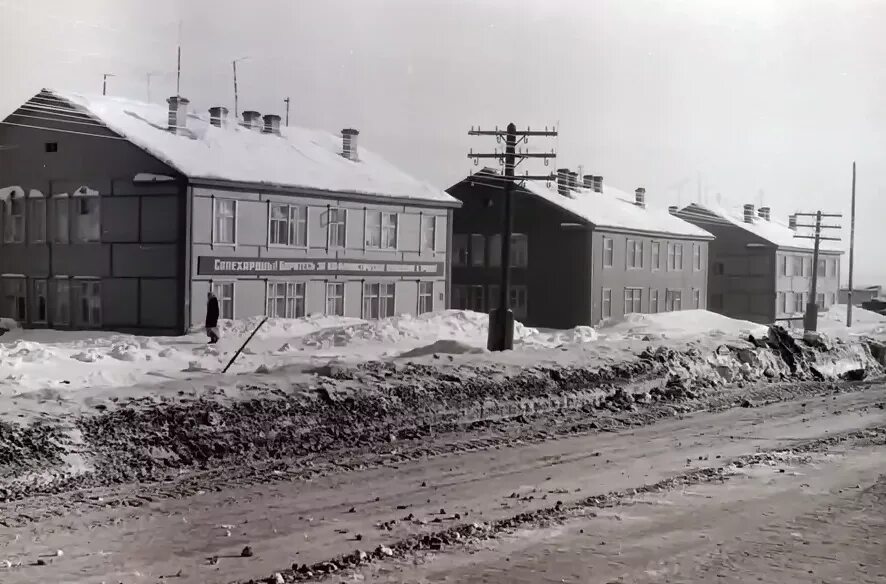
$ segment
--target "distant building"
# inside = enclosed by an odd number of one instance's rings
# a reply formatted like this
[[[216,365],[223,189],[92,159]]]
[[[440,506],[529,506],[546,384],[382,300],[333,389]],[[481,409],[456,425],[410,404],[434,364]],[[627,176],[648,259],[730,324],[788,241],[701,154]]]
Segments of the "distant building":
[[[358,131],[345,128],[340,136],[280,125],[280,116],[244,111],[241,119],[232,118],[223,106],[200,113],[191,112],[186,98],[170,97],[167,107],[111,97],[87,97],[44,90],[20,107],[0,125],[0,280],[0,314],[34,327],[110,329],[150,333],[181,333],[204,319],[207,291],[218,295],[222,319],[265,315],[290,318],[315,313],[371,318],[441,309],[447,306],[448,249],[452,210],[460,204],[449,195],[413,178],[357,144]]]
[[[678,211],[674,208],[676,215],[712,233],[717,238],[710,244],[709,267],[709,309],[730,317],[761,323],[779,322],[800,326],[811,291],[813,252],[814,241],[796,237],[796,217],[792,216],[788,224],[772,219],[770,207],[762,207],[755,212],[754,205],[747,204],[739,211],[712,205],[694,203]],[[817,304],[822,311],[837,303],[841,251],[823,241],[818,264]]]
[[[866,286],[854,287],[852,291],[852,304],[855,306],[860,306],[864,303],[880,298],[882,294],[882,286],[878,285]],[[849,287],[841,287],[839,291],[839,302],[842,304],[848,304],[849,300]]]
[[[579,182],[577,174],[561,168],[558,183],[551,188],[540,182],[527,182],[513,193],[512,287],[510,303],[517,319],[531,326],[564,328],[622,319],[627,313],[650,313],[706,307],[708,251],[711,234],[662,210],[645,207],[645,188],[629,195],[603,183],[603,177],[587,175]],[[452,307],[488,311],[497,306],[499,294],[503,190],[501,177],[492,169],[485,169],[448,188],[448,192],[463,203],[454,213],[452,247]]]

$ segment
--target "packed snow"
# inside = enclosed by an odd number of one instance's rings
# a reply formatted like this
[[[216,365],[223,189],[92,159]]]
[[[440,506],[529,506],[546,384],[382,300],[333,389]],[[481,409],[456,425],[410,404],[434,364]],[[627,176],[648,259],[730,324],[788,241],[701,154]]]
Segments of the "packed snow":
[[[613,363],[629,360],[646,346],[698,347],[712,351],[723,343],[752,335],[765,336],[767,327],[701,310],[690,310],[658,314],[632,314],[622,321],[602,328],[582,326],[567,330],[545,330],[515,324],[515,351],[491,354],[485,349],[489,319],[485,314],[468,311],[451,310],[415,316],[403,315],[375,321],[317,315],[298,319],[271,319],[264,324],[225,376],[220,373],[262,319],[258,317],[240,321],[221,321],[222,340],[216,345],[209,345],[202,329],[180,337],[145,337],[106,332],[21,329],[9,320],[0,324],[5,332],[0,339],[0,409],[22,411],[21,403],[32,404],[33,411],[43,411],[38,403],[88,400],[97,395],[151,395],[151,388],[163,384],[168,392],[226,388],[234,391],[251,376],[272,374],[284,381],[331,362],[355,363],[370,360],[438,359],[443,356],[458,363],[477,360],[492,361],[517,368],[538,363]],[[845,327],[845,307],[835,307],[821,316],[821,330],[829,335],[845,337],[863,335],[886,339],[886,317],[855,307],[853,328]]]
[[[458,202],[441,190],[410,176],[366,148],[358,147],[358,162],[341,157],[342,138],[325,131],[305,129],[291,126],[280,128],[281,135],[267,134],[240,126],[233,117],[222,127],[212,126],[208,112],[188,114],[182,134],[167,131],[169,111],[166,106],[110,96],[91,96],[45,90],[54,96],[78,106],[119,134],[191,179],[216,179],[249,183],[311,188],[327,191],[357,193],[454,204]]]

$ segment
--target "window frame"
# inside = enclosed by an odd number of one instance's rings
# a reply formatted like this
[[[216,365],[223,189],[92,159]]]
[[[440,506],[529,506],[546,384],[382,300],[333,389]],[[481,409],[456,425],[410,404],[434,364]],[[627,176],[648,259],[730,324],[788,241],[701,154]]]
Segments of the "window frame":
[[[656,271],[660,270],[660,263],[661,255],[660,251],[661,243],[660,241],[651,241],[651,270]]]
[[[346,249],[348,241],[347,232],[347,227],[349,216],[348,209],[343,207],[329,207],[327,211],[327,248],[334,249]],[[337,240],[333,242],[333,226],[335,226],[336,236],[341,232],[341,244]],[[335,221],[331,220],[334,212]]]
[[[275,201],[269,201],[268,208],[268,236],[267,247],[304,249],[308,247],[309,236],[308,231],[309,227],[309,206]],[[277,232],[271,228],[273,224],[283,222],[285,226],[285,242],[275,242],[273,236]],[[274,219],[274,207],[285,209],[285,215],[283,219]],[[304,243],[298,243],[295,239],[303,239]],[[303,225],[303,230],[299,232],[299,227]],[[302,234],[301,238],[293,237]],[[295,218],[292,216],[295,210]],[[303,210],[304,216],[300,215]]]
[[[642,313],[642,293],[643,289],[639,287],[625,287],[623,293],[624,306],[623,307],[624,311],[623,314],[626,315],[630,313]]]
[[[474,233],[469,234],[469,266],[474,268],[481,267],[487,267],[488,262],[487,253],[487,238],[486,234]],[[475,243],[482,240],[482,254],[477,254],[475,251]]]
[[[701,290],[698,288],[692,288],[692,301],[695,309],[702,309],[701,300]]]
[[[219,319],[234,320],[236,317],[236,280],[212,280],[210,288],[217,299],[219,306]],[[226,300],[226,296],[219,291],[221,287],[230,286],[231,295],[230,296],[230,316],[226,316],[224,307]]]
[[[47,228],[48,223],[47,218],[47,202],[42,193],[38,197],[32,194],[28,199],[27,222],[27,232],[29,243],[34,244],[43,244],[47,242],[48,233]],[[36,226],[39,226],[42,233],[42,238],[35,237]],[[39,223],[34,224],[34,219],[40,219]],[[35,207],[42,207],[42,209],[35,209]],[[32,189],[31,193],[36,192]]]
[[[450,253],[450,258],[453,267],[467,267],[469,264],[470,255],[469,240],[469,234],[453,234],[452,239],[452,249]]]
[[[626,251],[626,269],[635,270],[643,269],[643,264],[644,248],[642,240],[631,238],[627,238],[625,247]],[[639,250],[639,263],[637,262],[637,258],[638,248]]]
[[[52,233],[50,242],[57,245],[66,245],[71,243],[71,222],[70,211],[71,207],[70,200],[70,196],[68,193],[52,194],[52,213]],[[64,224],[64,240],[60,237],[59,226]],[[64,209],[64,221],[59,221],[59,211]]]
[[[97,288],[98,292],[97,296],[79,294],[80,305],[76,307],[76,312],[73,301],[71,305],[71,313],[73,326],[80,327],[100,328],[103,326],[102,283],[101,279],[97,278],[87,278],[75,277],[71,279],[71,284],[92,290],[93,286]],[[80,318],[74,316],[81,314],[80,310],[83,306],[84,299],[88,306],[88,316],[83,323]],[[72,298],[76,295],[76,289],[72,286],[71,292]],[[99,317],[95,323],[93,318],[97,309]],[[96,303],[89,301],[98,299]]]
[[[26,240],[26,225],[28,212],[27,211],[28,201],[23,190],[18,189],[7,199],[3,203],[2,230],[2,240],[4,244],[24,244]],[[14,208],[17,201],[21,203],[21,214],[13,214]]]
[[[528,235],[524,233],[512,233],[511,237],[510,258],[510,263],[512,268],[528,268],[529,258],[528,239]],[[522,245],[518,245],[519,241]],[[503,240],[504,237],[499,238]]]
[[[363,320],[378,320],[391,317],[396,316],[396,282],[374,281],[364,281],[362,288],[363,293],[362,316]],[[390,314],[387,314],[387,310],[382,311],[383,302],[389,302]],[[373,300],[374,302],[375,313],[373,316]],[[389,290],[390,294],[386,294]]]
[[[32,278],[30,281],[30,291],[31,296],[28,301],[31,303],[30,310],[30,322],[34,324],[47,324],[49,321],[49,283],[47,278]],[[44,318],[39,319],[39,300],[42,296],[43,303]],[[42,295],[38,293],[38,285],[42,285],[43,288]]]
[[[84,187],[80,187],[73,192],[70,196],[68,205],[69,237],[70,242],[76,244],[96,244],[102,242],[102,228],[101,197],[98,191]],[[97,233],[94,239],[81,237],[80,221],[74,217],[89,216],[90,213],[83,214],[79,207],[89,201],[94,201],[97,217]],[[72,214],[71,201],[75,202],[74,209]]]
[[[52,281],[51,292],[51,301],[50,320],[53,326],[60,326],[70,327],[72,322],[72,294],[71,279],[67,276],[55,276],[50,280]],[[66,318],[62,319],[59,318],[60,308],[60,300],[65,299],[64,305]],[[65,294],[60,293],[60,284],[64,284]]]
[[[344,317],[346,314],[346,297],[345,282],[333,281],[326,281],[325,286],[325,299],[324,314],[328,316],[335,316]],[[336,288],[340,287],[341,293],[341,314],[334,313],[329,311],[329,305],[330,299],[336,299],[339,297],[330,295],[330,287]]]
[[[417,314],[422,314],[434,312],[434,280],[420,280],[418,283],[418,293]],[[429,286],[429,291],[423,291],[423,287]],[[423,306],[425,300],[427,301],[426,306]]]
[[[419,251],[422,252],[437,252],[437,247],[436,242],[438,229],[437,222],[438,217],[436,215],[426,214],[422,214],[420,217],[420,228]],[[429,219],[430,231],[430,247],[426,247],[425,237],[427,229],[426,223]]]
[[[697,243],[693,244],[693,271],[700,271],[703,269],[702,256],[702,245]]]
[[[0,315],[7,316],[22,324],[27,324],[30,312],[28,288],[28,281],[25,276],[13,275],[6,275],[0,278],[0,308]],[[11,311],[6,315],[7,302],[10,302]],[[13,289],[12,283],[16,284]]]
[[[239,200],[232,198],[212,196],[212,235],[211,242],[213,246],[237,246],[238,232]],[[225,219],[231,218],[232,222],[232,228],[231,241],[224,241],[220,239],[220,220],[221,216],[219,212],[222,206],[221,202],[228,203],[232,203],[232,215],[229,217],[225,216]]]
[[[656,288],[649,288],[649,308],[648,312],[652,314],[657,314],[659,311],[659,290]]]
[[[486,287],[482,285],[475,284],[471,285],[467,285],[467,309],[476,312],[483,313],[487,312],[488,300],[486,297]]]
[[[614,238],[603,235],[602,238],[602,268],[612,268],[614,265]],[[607,261],[607,253],[608,255],[608,264]]]
[[[601,288],[601,320],[606,320],[612,318],[612,288]]]

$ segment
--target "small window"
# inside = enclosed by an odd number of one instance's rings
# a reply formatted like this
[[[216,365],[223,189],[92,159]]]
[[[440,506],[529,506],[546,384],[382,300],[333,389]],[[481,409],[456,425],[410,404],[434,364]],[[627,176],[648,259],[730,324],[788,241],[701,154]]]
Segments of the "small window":
[[[642,241],[627,239],[626,242],[626,254],[627,268],[632,269],[639,269],[643,267],[643,246]]]
[[[693,260],[694,270],[698,271],[702,270],[702,248],[700,244],[693,244]]]
[[[2,284],[2,305],[0,305],[0,315],[14,320],[21,323],[27,322],[27,303],[26,280],[21,277],[11,277],[0,280],[0,284]]]
[[[624,293],[624,314],[626,315],[632,313],[640,313],[642,310],[641,306],[642,302],[642,289],[638,288],[625,288]]]
[[[363,287],[363,319],[379,319],[394,316],[395,304],[395,283],[365,283]]]
[[[485,237],[481,234],[472,234],[470,237],[470,243],[471,247],[470,252],[470,265],[474,267],[481,267],[486,265],[486,254]]]
[[[54,279],[53,284],[52,314],[51,315],[53,326],[70,326],[71,320],[71,314],[70,310],[71,302],[71,287],[69,279]]]
[[[822,278],[827,276],[827,268],[825,259],[820,259],[817,263],[817,277]]]
[[[781,255],[783,256],[779,256],[779,273],[784,276],[789,276],[788,269],[788,265],[787,256]]]
[[[45,152],[50,153],[54,153],[58,152],[58,143],[56,142],[47,142],[44,144],[45,148]]]
[[[73,294],[74,320],[75,326],[82,327],[100,327],[102,324],[101,282],[97,280],[88,280],[86,281],[75,281],[72,287]]]
[[[607,237],[603,236],[603,267],[612,267],[614,259],[614,242],[612,238]]]
[[[659,312],[659,291],[656,289],[650,289],[649,312],[651,313],[655,313]]]
[[[676,248],[677,244],[672,243],[668,243],[668,255],[667,266],[669,271],[675,270],[676,262]]]
[[[825,293],[817,293],[816,296],[816,304],[819,310],[823,310],[826,306],[825,301]]]
[[[233,319],[235,314],[234,307],[234,282],[217,282],[213,284],[213,291],[218,301],[219,307],[219,317],[223,319]]]
[[[344,316],[344,283],[338,282],[328,282],[326,286],[326,314],[333,316]]]
[[[269,231],[269,244],[286,246],[307,247],[307,207],[303,206],[280,204],[270,204]]]
[[[787,294],[784,292],[777,292],[777,311],[779,314],[783,314],[787,313],[787,309],[786,302]]]
[[[327,211],[327,217],[328,221],[327,226],[327,242],[329,247],[336,248],[344,248],[346,245],[347,214],[346,209],[332,208]]]
[[[433,281],[419,281],[418,302],[418,313],[421,314],[433,312],[434,308],[433,289]]]
[[[48,291],[47,280],[32,280],[32,293],[31,322],[42,324],[48,322]]]
[[[526,318],[528,310],[528,296],[527,287],[522,285],[512,286],[510,290],[510,308],[512,309],[515,319],[519,320],[523,320]]]
[[[70,225],[69,212],[70,204],[69,199],[66,194],[55,196],[52,200],[52,221],[53,235],[52,242],[58,244],[67,244],[70,240]]]
[[[674,264],[673,268],[678,271],[683,270],[683,244],[674,244]]]
[[[421,242],[420,251],[436,251],[436,216],[430,215],[421,215]]]
[[[72,201],[74,211],[72,217],[72,233],[73,241],[79,243],[95,243],[101,240],[100,198],[97,191],[83,187],[76,192]]]
[[[468,287],[468,309],[478,312],[486,312],[486,307],[485,288],[481,285],[473,285]]]
[[[467,266],[469,253],[468,248],[468,236],[464,234],[454,234],[452,240],[452,265],[462,267]]]
[[[236,215],[237,207],[236,201],[232,199],[214,198],[214,232],[213,243],[224,244],[236,244],[236,227],[237,219]]]
[[[611,318],[612,312],[612,293],[611,289],[602,288],[601,315],[601,319],[606,319]]]
[[[660,270],[660,242],[653,241],[651,245],[651,266],[652,270]]]
[[[702,308],[701,301],[700,289],[693,289],[693,305],[696,310]]]
[[[526,234],[518,234],[512,234],[511,242],[510,257],[511,267],[522,268],[526,268],[528,265],[528,238]]]
[[[666,311],[678,311],[682,309],[682,291],[678,290],[667,290],[665,299],[666,307]]]
[[[29,206],[30,206],[28,219],[29,227],[29,236],[31,243],[44,243],[46,240],[46,200],[41,196],[29,199]]]
[[[13,194],[4,206],[5,210],[4,216],[3,227],[4,234],[3,241],[6,243],[24,243],[25,231],[25,207],[26,205],[23,193],[19,194]]]

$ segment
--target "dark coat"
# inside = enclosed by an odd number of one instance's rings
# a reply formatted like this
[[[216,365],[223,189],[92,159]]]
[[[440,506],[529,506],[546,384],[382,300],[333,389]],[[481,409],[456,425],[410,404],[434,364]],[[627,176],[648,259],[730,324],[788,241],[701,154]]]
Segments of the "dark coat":
[[[217,327],[219,315],[219,307],[217,298],[213,296],[208,300],[207,305],[205,325],[208,328],[212,328]]]

